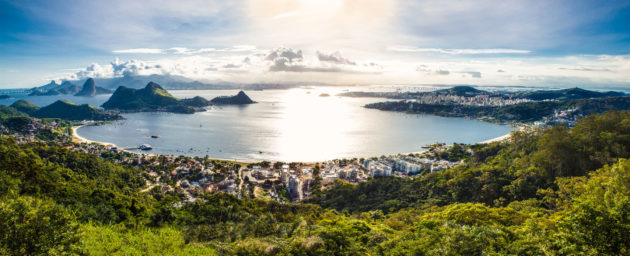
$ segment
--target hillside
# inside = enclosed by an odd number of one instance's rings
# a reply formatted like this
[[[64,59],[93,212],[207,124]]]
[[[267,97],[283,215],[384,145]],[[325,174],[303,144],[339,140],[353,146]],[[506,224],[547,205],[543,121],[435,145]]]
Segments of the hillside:
[[[112,120],[121,119],[121,116],[104,111],[87,104],[79,105],[63,100],[59,100],[49,105],[44,107],[43,107],[34,113],[32,116],[40,118],[58,118],[68,120]]]
[[[246,95],[244,91],[239,91],[236,95],[232,96],[222,96],[213,98],[210,102],[214,104],[229,105],[240,105],[257,103]]]
[[[585,117],[573,129],[562,125],[514,132],[510,141],[471,146],[472,153],[457,167],[413,178],[380,177],[355,185],[339,182],[323,191],[316,192],[310,201],[294,204],[252,199],[242,199],[226,194],[200,191],[204,199],[187,203],[175,189],[154,188],[146,192],[147,176],[128,153],[105,153],[94,155],[69,150],[55,143],[16,143],[12,138],[0,138],[0,219],[11,220],[0,223],[0,250],[13,254],[39,255],[60,252],[83,254],[133,254],[140,251],[150,254],[221,255],[626,255],[630,250],[630,188],[627,184],[630,179],[630,112],[613,112]],[[213,161],[213,171],[219,175],[229,164]],[[162,156],[148,162],[153,166],[167,160]],[[158,171],[169,173],[177,166],[170,166]],[[36,243],[49,238],[50,243]]]
[[[186,99],[182,100],[173,96],[159,85],[150,81],[143,89],[133,89],[122,86],[118,88],[108,100],[101,106],[106,109],[115,109],[127,111],[163,111],[181,113],[193,113],[196,111],[195,107],[203,107],[209,104],[206,100],[200,97],[196,97],[192,99]]]
[[[612,92],[614,91],[602,92],[592,91],[579,88],[574,88],[558,90],[541,90],[528,92],[516,93],[515,96],[519,98],[524,98],[538,101],[545,100],[571,100],[576,99],[595,98],[616,97],[620,96],[624,96],[625,94],[621,92]]]
[[[11,107],[17,110],[25,113],[32,116],[33,115],[38,111],[40,110],[40,107],[32,103],[22,99],[16,101],[9,107]]]

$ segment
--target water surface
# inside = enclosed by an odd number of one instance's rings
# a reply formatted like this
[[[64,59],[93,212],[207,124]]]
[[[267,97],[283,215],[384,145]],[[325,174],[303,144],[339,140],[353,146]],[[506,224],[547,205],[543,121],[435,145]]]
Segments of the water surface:
[[[147,142],[154,147],[151,153],[182,155],[208,156],[215,158],[245,160],[320,161],[339,158],[366,157],[421,151],[423,146],[434,142],[453,143],[471,143],[480,142],[506,134],[514,128],[461,118],[447,118],[428,115],[413,115],[362,108],[365,104],[384,100],[371,98],[350,98],[334,96],[344,89],[319,87],[310,89],[271,90],[246,92],[251,98],[260,103],[243,106],[210,107],[207,111],[189,115],[166,113],[143,113],[125,114],[125,120],[102,126],[89,126],[78,129],[77,134],[88,139],[112,143],[124,148],[131,148]],[[202,96],[209,99],[221,95],[233,95],[238,91],[224,90],[197,91],[171,91],[175,96],[184,97]],[[151,139],[150,135],[159,135],[159,139]],[[321,97],[321,93],[328,93],[330,97]],[[102,104],[95,101],[94,105]]]

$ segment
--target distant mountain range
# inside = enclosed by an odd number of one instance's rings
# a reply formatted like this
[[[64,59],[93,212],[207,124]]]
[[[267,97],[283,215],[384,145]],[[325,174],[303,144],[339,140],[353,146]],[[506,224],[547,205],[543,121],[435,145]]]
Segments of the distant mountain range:
[[[370,97],[396,99],[413,99],[424,96],[449,96],[472,97],[483,95],[498,97],[517,99],[526,99],[535,101],[550,100],[573,100],[578,99],[601,98],[625,96],[623,92],[600,92],[587,90],[579,88],[574,88],[558,90],[541,90],[521,92],[493,92],[477,89],[471,86],[455,86],[455,87],[426,92],[347,92],[339,94],[339,96],[354,97]]]
[[[30,89],[31,93],[36,93],[33,95],[57,95],[66,94],[71,95],[80,91],[79,87],[74,93],[64,93],[58,90],[60,87],[69,84],[84,84],[87,80],[91,79],[100,87],[106,89],[114,90],[121,86],[129,88],[140,89],[144,87],[149,80],[161,85],[164,88],[170,90],[203,90],[226,89],[243,89],[252,90],[275,89],[285,89],[307,84],[298,84],[294,83],[288,84],[264,83],[255,83],[251,84],[235,83],[221,81],[211,82],[203,82],[179,76],[167,75],[151,75],[147,76],[126,76],[114,78],[92,78],[77,80],[65,81],[60,85],[53,81],[48,84]],[[312,85],[312,82],[307,85]],[[60,94],[54,94],[58,92]]]
[[[28,96],[43,96],[66,95],[72,95],[77,96],[92,97],[99,94],[107,94],[111,93],[111,90],[96,86],[94,79],[90,78],[84,82],[83,87],[80,87],[68,81],[64,81],[60,86],[54,81],[44,86],[32,89],[32,91]]]

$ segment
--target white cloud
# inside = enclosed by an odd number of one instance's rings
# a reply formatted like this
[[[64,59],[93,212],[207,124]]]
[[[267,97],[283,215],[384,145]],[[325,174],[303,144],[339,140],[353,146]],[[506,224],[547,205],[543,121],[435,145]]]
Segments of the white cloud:
[[[130,75],[149,75],[154,74],[179,76],[202,81],[223,81],[249,83],[269,82],[273,83],[296,82],[324,82],[334,84],[407,84],[411,83],[501,85],[548,86],[578,86],[621,85],[630,83],[630,58],[626,55],[580,55],[565,57],[531,57],[526,59],[507,56],[470,59],[460,55],[454,55],[447,58],[421,58],[422,63],[411,59],[389,59],[385,57],[363,57],[369,61],[358,62],[354,65],[343,64],[344,61],[321,61],[322,53],[289,48],[278,48],[273,50],[249,52],[225,52],[221,54],[201,55],[178,54],[173,56],[163,55],[163,59],[115,61],[107,64],[92,64],[85,68],[66,75],[46,78],[61,79],[82,79],[88,77],[103,78]]]
[[[162,49],[148,48],[136,48],[132,49],[113,50],[112,53],[129,54],[160,54],[164,52]]]
[[[432,53],[436,53],[456,55],[464,55],[487,54],[528,54],[532,52],[528,50],[510,49],[502,49],[498,48],[494,49],[451,49],[429,48],[422,48],[407,46],[392,46],[387,49],[395,52],[409,52]]]
[[[316,53],[319,60],[319,61],[337,63],[337,64],[356,65],[356,62],[355,62],[343,57],[339,51],[330,54],[326,54],[318,51]]]
[[[251,45],[235,45],[237,46],[215,49],[217,48],[206,48],[192,49],[184,47],[173,47],[164,49],[150,48],[137,48],[131,49],[113,50],[112,53],[123,54],[164,54],[187,55],[191,55],[208,53],[213,52],[251,52],[256,50],[256,47]]]

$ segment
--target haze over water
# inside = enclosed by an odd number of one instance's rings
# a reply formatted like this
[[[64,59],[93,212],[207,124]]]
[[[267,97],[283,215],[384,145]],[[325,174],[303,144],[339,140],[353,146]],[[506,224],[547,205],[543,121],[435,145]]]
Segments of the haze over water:
[[[400,153],[421,151],[423,146],[434,142],[455,143],[476,143],[506,134],[514,128],[461,118],[448,118],[425,115],[413,115],[362,108],[365,104],[384,100],[371,98],[351,98],[334,96],[344,89],[325,87],[310,89],[299,88],[286,90],[247,91],[248,96],[260,103],[244,106],[229,106],[211,107],[206,111],[190,115],[166,113],[143,113],[125,114],[125,120],[102,126],[89,126],[78,129],[77,134],[91,140],[113,143],[122,148],[132,148],[144,143],[151,144],[154,149],[150,153],[203,156],[207,155],[212,158],[244,160],[321,161],[341,158],[368,157]],[[171,91],[176,97],[185,98],[199,95],[209,99],[221,95],[232,95],[238,91],[214,90],[210,91]],[[151,139],[150,135],[160,135],[159,139]],[[328,93],[330,97],[321,97],[321,93]]]

